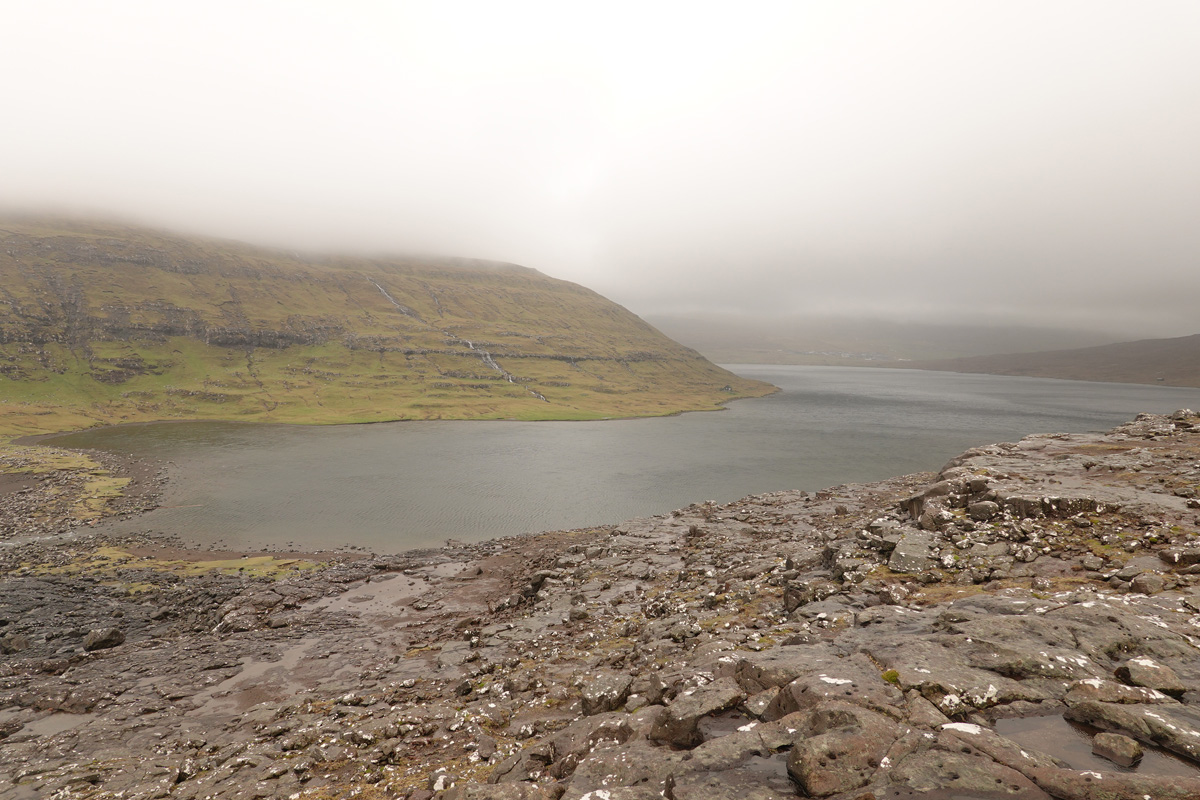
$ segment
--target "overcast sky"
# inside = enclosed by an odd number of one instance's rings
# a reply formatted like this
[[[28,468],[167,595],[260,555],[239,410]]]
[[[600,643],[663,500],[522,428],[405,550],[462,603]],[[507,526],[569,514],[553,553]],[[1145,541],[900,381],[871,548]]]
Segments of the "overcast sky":
[[[307,248],[430,252],[513,261],[590,287],[645,315],[676,311],[865,314],[896,318],[1118,327],[1148,336],[1200,333],[1200,1],[786,2],[775,3],[355,2],[0,0],[5,34],[0,51],[0,204],[121,215],[186,231]]]

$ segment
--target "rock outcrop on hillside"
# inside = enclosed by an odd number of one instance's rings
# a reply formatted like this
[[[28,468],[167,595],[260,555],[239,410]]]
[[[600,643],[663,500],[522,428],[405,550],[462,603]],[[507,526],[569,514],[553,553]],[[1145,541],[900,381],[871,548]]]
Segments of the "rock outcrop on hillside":
[[[725,505],[705,503],[610,528],[551,533],[393,556],[347,558],[270,581],[234,575],[183,576],[158,569],[151,553],[66,578],[90,548],[128,546],[94,533],[51,546],[32,541],[1,548],[0,795],[16,797],[366,797],[615,800],[714,798],[1147,798],[1200,798],[1200,417],[1181,411],[1169,417],[1145,415],[1106,434],[1046,434],[969,451],[940,471],[871,484],[759,495]],[[1065,746],[1077,734],[1089,738],[1082,755]]]

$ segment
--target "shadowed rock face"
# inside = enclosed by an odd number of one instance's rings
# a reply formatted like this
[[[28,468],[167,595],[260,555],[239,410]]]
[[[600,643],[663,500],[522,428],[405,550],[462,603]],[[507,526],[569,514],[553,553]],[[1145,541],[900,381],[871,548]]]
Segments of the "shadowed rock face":
[[[704,504],[611,527],[544,534],[393,556],[342,555],[316,569],[262,579],[245,573],[189,575],[138,556],[94,566],[89,554],[101,544],[154,556],[155,541],[108,541],[100,534],[0,549],[0,630],[11,651],[0,662],[0,795],[87,788],[85,796],[288,797],[304,792],[418,798],[779,798],[783,797],[1200,798],[1200,773],[1185,766],[1200,759],[1200,659],[1194,634],[1200,622],[1195,488],[1200,482],[1200,419],[1183,412],[1173,417],[1143,417],[1104,435],[1043,435],[969,451],[940,472],[809,493],[780,491],[724,505]],[[1110,733],[1094,744],[1113,760],[1111,772],[1082,769],[995,732],[997,718],[1060,714]],[[1123,772],[1117,762],[1137,750],[1181,756],[1184,773]],[[125,641],[89,651],[88,632],[114,629]]]

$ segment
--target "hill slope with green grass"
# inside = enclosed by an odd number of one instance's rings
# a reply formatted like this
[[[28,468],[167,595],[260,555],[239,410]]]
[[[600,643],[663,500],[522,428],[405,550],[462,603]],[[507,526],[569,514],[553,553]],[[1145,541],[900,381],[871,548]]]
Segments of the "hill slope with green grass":
[[[36,219],[0,219],[0,430],[11,434],[44,432],[99,424],[172,419],[212,419],[318,423],[421,419],[586,419],[667,414],[715,408],[732,398],[769,394],[773,387],[736,377],[658,332],[633,314],[588,289],[518,266],[460,259],[364,258],[308,256],[105,223]]]

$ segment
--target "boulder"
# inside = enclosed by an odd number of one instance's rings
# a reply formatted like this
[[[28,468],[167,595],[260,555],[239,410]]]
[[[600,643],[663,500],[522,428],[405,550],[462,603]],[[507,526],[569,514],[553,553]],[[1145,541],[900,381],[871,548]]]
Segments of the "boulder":
[[[1100,732],[1094,737],[1092,752],[1123,767],[1131,767],[1143,757],[1143,749],[1137,741],[1121,734],[1106,732]]]
[[[995,517],[999,512],[999,505],[992,501],[979,501],[981,502],[971,503],[968,507],[968,513],[971,518],[977,521],[988,521]]]
[[[611,800],[636,800],[662,798],[669,782],[680,769],[688,753],[673,751],[642,739],[635,739],[622,746],[582,759],[567,783],[563,797],[578,800],[592,792],[590,800],[598,800],[608,794]],[[524,780],[520,777],[499,777],[499,781]],[[494,771],[489,781],[498,781]]]
[[[1022,773],[1033,767],[1066,767],[1067,764],[1051,756],[1035,750],[1027,750],[1014,741],[998,734],[992,730],[976,724],[960,723],[947,723],[942,726],[938,739],[938,746],[945,750],[967,752],[977,750],[1000,764]]]
[[[802,730],[808,734],[806,738],[797,741],[788,758],[787,765],[788,773],[809,797],[822,797],[864,786],[880,766],[883,758],[900,734],[898,726],[884,716],[847,703],[829,703],[822,706],[810,714]]]
[[[1130,584],[1130,591],[1141,594],[1152,595],[1156,594],[1164,590],[1165,586],[1165,581],[1162,575],[1156,572],[1147,571],[1140,574],[1133,578]]]
[[[1157,558],[1150,556],[1142,556],[1130,560],[1115,573],[1115,577],[1125,581],[1130,581],[1145,572],[1158,570],[1162,564]]]
[[[924,532],[912,532],[904,534],[897,543],[888,561],[888,567],[894,572],[914,574],[928,570],[933,564],[930,551],[935,539],[932,534]]]
[[[1116,669],[1115,673],[1117,678],[1128,685],[1149,688],[1177,697],[1182,696],[1187,688],[1170,667],[1162,665],[1147,657],[1136,657],[1130,659]]]
[[[738,704],[746,695],[732,679],[722,678],[691,692],[678,696],[672,704],[665,709],[651,729],[650,738],[676,746],[689,748],[700,744],[702,737],[698,727],[699,720],[703,717],[724,711]]]
[[[30,641],[28,637],[22,634],[8,634],[0,638],[0,653],[7,655],[20,652],[29,648]]]
[[[621,707],[629,696],[632,679],[629,675],[614,673],[603,673],[587,680],[581,690],[582,710],[585,715],[592,715],[609,711],[614,711]]]
[[[1164,562],[1172,566],[1179,567],[1185,567],[1200,564],[1200,547],[1170,547],[1159,552],[1159,558]]]
[[[1023,519],[1039,518],[1045,516],[1042,499],[1037,497],[1009,496],[1004,501],[1004,507],[1012,516]]]
[[[83,644],[85,651],[92,651],[116,647],[125,642],[125,634],[119,628],[112,627],[100,629],[93,629],[86,636]]]

